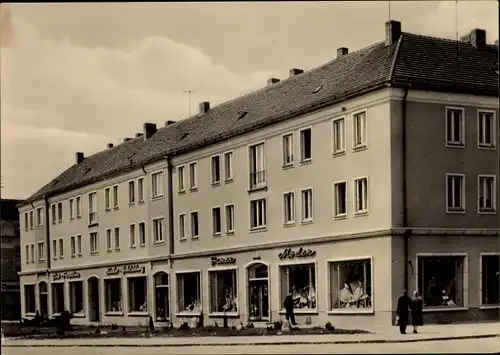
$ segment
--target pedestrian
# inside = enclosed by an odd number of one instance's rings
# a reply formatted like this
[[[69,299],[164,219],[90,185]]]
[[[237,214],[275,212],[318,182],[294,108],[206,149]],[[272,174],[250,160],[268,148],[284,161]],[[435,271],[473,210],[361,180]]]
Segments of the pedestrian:
[[[293,291],[292,288],[289,292],[289,294],[285,297],[284,302],[284,306],[286,314],[286,319],[290,322],[292,326],[296,325],[294,313],[294,304],[293,295]]]
[[[418,333],[418,328],[419,326],[423,326],[423,300],[418,291],[414,291],[412,302],[413,305],[412,310],[411,316],[412,316],[413,333]]]
[[[396,320],[400,330],[401,334],[406,334],[406,328],[408,324],[409,320],[409,310],[412,306],[412,300],[408,297],[406,289],[404,290],[401,295],[398,299],[397,303],[396,316],[397,316]]]

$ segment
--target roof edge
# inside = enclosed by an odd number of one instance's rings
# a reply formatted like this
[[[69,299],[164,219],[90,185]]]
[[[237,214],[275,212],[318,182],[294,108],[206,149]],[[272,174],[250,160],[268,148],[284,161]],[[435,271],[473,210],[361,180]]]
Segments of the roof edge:
[[[394,72],[399,56],[401,45],[405,33],[403,32],[402,32],[398,40],[397,46],[395,51],[389,74],[388,81],[392,83],[393,79]]]

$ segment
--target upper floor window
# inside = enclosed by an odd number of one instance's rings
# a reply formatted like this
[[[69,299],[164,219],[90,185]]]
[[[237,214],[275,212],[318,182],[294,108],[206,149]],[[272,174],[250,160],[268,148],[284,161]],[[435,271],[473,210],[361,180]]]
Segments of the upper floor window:
[[[117,185],[113,186],[113,205],[114,209],[117,209],[119,206],[119,187],[120,186]]]
[[[44,242],[39,242],[38,245],[38,259],[39,261],[43,261],[45,258]]]
[[[446,145],[453,146],[465,146],[465,133],[464,135],[465,127],[464,110],[459,108],[446,108]]]
[[[81,256],[82,254],[82,235],[78,235],[77,238],[77,245],[78,255]]]
[[[368,213],[368,178],[359,178],[354,180],[355,192],[355,213],[357,214]]]
[[[63,238],[60,238],[59,241],[59,257],[61,260],[64,256],[64,242]]]
[[[481,147],[491,148],[495,147],[495,116],[494,112],[486,111],[478,111],[478,146]]]
[[[191,238],[197,238],[199,235],[199,219],[198,212],[196,211],[194,211],[190,213],[191,225]]]
[[[34,227],[34,211],[30,211],[29,214],[29,219],[30,229],[33,229]]]
[[[180,214],[179,215],[179,239],[182,240],[186,239],[186,214],[184,213]]]
[[[304,222],[309,222],[313,220],[313,190],[310,188],[301,191],[301,221]]]
[[[356,149],[366,147],[367,143],[367,126],[366,111],[362,111],[353,115],[354,133],[354,144],[353,148]]]
[[[250,201],[250,210],[251,214],[250,219],[250,225],[251,229],[265,228],[267,226],[266,205],[266,198],[260,199]]]
[[[164,240],[164,220],[163,218],[153,219],[153,232],[154,242],[156,243],[163,242]]]
[[[495,183],[496,177],[492,175],[480,175],[478,178],[478,207],[480,213],[492,213],[496,211],[496,185]]]
[[[212,233],[215,237],[215,235],[220,235],[221,233],[221,208],[219,207],[213,207],[212,210]]]
[[[136,231],[135,224],[130,224],[129,229],[129,235],[130,243],[130,247],[136,247]]]
[[[44,208],[41,207],[37,208],[37,215],[36,219],[37,221],[37,225],[38,227],[43,226],[43,222],[44,216],[43,209]]]
[[[97,253],[99,248],[98,249],[99,243],[98,238],[98,234],[97,232],[94,232],[90,233],[90,253]]]
[[[29,228],[29,216],[28,212],[25,212],[24,214],[24,218],[25,230],[27,231]]]
[[[282,136],[282,166],[288,166],[293,165],[294,159],[294,137],[293,133],[289,133]]]
[[[105,188],[105,210],[108,211],[111,209],[111,189],[108,187],[109,188]]]
[[[26,264],[29,264],[30,262],[30,245],[26,245],[25,248],[25,254],[26,260]]]
[[[345,152],[345,118],[343,117],[332,120],[332,153],[337,154]]]
[[[293,224],[295,221],[295,203],[294,192],[287,192],[283,194],[283,223],[286,225]]]
[[[139,242],[141,246],[144,246],[146,243],[146,231],[145,224],[144,222],[140,222],[139,225]]]
[[[97,194],[98,193],[95,192],[88,194],[89,206],[89,223],[91,224],[96,223],[98,218],[97,209]]]
[[[334,184],[334,217],[345,217],[347,213],[347,182],[339,182]]]
[[[57,204],[58,212],[58,221],[61,222],[62,222],[63,218],[63,206],[62,202],[60,202]]]
[[[226,182],[229,181],[233,180],[234,176],[233,161],[233,152],[225,152],[224,155],[224,178]]]
[[[212,184],[216,184],[220,183],[220,158],[219,154],[211,157],[211,182]]]
[[[75,198],[76,212],[76,217],[79,218],[81,217],[81,200],[80,196],[79,196]]]
[[[114,242],[115,250],[118,251],[120,250],[120,231],[119,227],[115,227],[114,230]]]
[[[57,239],[53,239],[52,242],[52,255],[54,260],[57,260]]]
[[[154,173],[151,175],[152,181],[152,198],[160,197],[163,196],[163,187],[164,189],[163,182],[163,172],[158,172]]]
[[[107,251],[110,252],[112,251],[112,230],[110,229],[106,229],[106,243]]]
[[[226,228],[226,234],[233,233],[234,233],[235,227],[235,220],[234,222],[235,215],[234,210],[234,206],[233,204],[225,205]]]
[[[70,249],[71,257],[75,257],[76,255],[76,243],[75,236],[71,236],[70,239]]]
[[[260,143],[249,147],[250,173],[250,189],[254,189],[260,187],[265,186],[266,182],[265,165],[265,143]]]
[[[197,188],[197,178],[198,180],[197,171],[197,163],[195,162],[193,162],[189,164],[189,177],[190,187],[189,185],[190,190],[193,190]]]
[[[178,192],[185,192],[185,166],[183,165],[181,166],[179,166],[177,170],[178,180]]]
[[[129,197],[129,205],[133,205],[135,202],[135,182],[133,181],[129,181],[128,185]]]
[[[51,206],[51,217],[52,217],[51,219],[53,224],[55,224],[57,220],[57,215],[56,206],[57,205],[53,204]]]
[[[312,156],[312,129],[310,128],[305,128],[307,129],[302,129],[300,132],[300,160],[301,162],[305,162],[311,160]]]
[[[143,178],[139,178],[137,181],[138,193],[138,202],[140,203],[144,202],[144,180]]]
[[[74,219],[75,215],[74,214],[74,199],[72,198],[70,199],[69,200],[69,208],[70,220]]]
[[[446,197],[447,203],[446,208],[447,212],[465,212],[465,175],[461,174],[446,174]]]
[[[31,257],[31,263],[35,263],[35,245],[33,244],[30,245]]]

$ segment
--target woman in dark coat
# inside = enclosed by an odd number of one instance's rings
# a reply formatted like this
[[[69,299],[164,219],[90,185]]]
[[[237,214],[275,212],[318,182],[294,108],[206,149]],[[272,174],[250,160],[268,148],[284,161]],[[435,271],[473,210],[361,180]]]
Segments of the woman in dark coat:
[[[413,333],[418,333],[418,328],[419,326],[423,326],[423,300],[421,296],[419,295],[418,291],[414,291],[414,293],[412,301],[413,305],[412,310],[412,321],[413,329],[414,327]]]
[[[408,295],[406,290],[404,290],[401,295],[398,299],[396,312],[397,318],[397,324],[399,327],[401,334],[406,334],[406,329],[409,322],[409,309],[412,308],[412,301]]]

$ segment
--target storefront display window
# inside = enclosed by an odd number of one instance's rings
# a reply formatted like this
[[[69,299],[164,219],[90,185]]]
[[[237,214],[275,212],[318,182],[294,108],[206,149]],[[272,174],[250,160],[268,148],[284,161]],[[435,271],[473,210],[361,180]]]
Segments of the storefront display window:
[[[43,316],[48,314],[48,295],[47,284],[44,280],[39,283],[39,293],[40,311],[40,315]]]
[[[330,277],[329,277],[331,292],[330,309],[335,310],[339,309],[358,310],[372,309],[372,284],[371,286],[372,270],[371,259],[333,262],[329,263]]]
[[[210,310],[212,313],[233,312],[238,312],[237,287],[236,270],[223,270],[219,271],[210,271],[210,285],[211,305]]]
[[[60,282],[56,283],[52,283],[52,307],[53,313],[59,314],[63,312],[65,307],[64,302],[65,297],[64,290],[64,283]]]
[[[183,273],[177,275],[177,289],[178,307],[177,311],[180,313],[200,313],[202,309],[200,293],[200,272],[193,272],[191,273]]]
[[[132,277],[128,278],[128,294],[129,312],[147,312],[147,280],[146,276],[142,276],[138,277]]]
[[[154,276],[155,282],[155,296],[156,318],[157,321],[164,321],[168,320],[170,315],[169,308],[169,278],[167,273],[163,272],[160,272]]]
[[[122,304],[122,300],[121,279],[110,279],[104,280],[106,296],[106,312],[123,312]]]
[[[35,285],[24,285],[24,289],[25,307],[25,313],[35,313],[36,311],[35,296]]]
[[[497,255],[481,255],[481,306],[500,306],[500,255],[496,254]]]
[[[83,295],[83,281],[75,281],[69,283],[70,301],[70,311],[75,314],[83,314],[84,310]]]
[[[437,307],[442,307],[447,308],[464,306],[464,272],[465,256],[418,256],[418,286],[424,300],[424,307],[428,308]]]
[[[316,276],[315,263],[309,264],[280,266],[280,273],[281,295],[280,299],[281,304],[290,291],[292,295],[294,302],[294,308],[297,310],[316,310]]]

